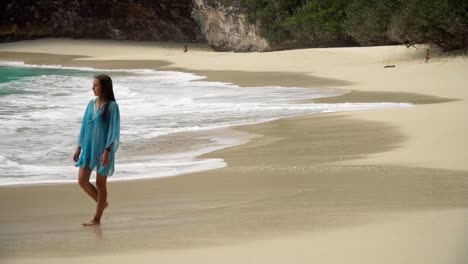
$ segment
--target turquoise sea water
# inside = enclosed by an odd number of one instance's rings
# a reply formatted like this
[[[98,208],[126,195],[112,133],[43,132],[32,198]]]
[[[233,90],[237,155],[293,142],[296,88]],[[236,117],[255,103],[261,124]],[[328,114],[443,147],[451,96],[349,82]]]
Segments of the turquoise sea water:
[[[25,78],[32,78],[37,77],[43,75],[66,74],[77,74],[72,71],[56,69],[38,68],[13,67],[5,66],[0,66],[0,83],[6,83],[11,82],[20,81]],[[23,89],[16,89],[7,85],[2,85],[2,89],[0,91],[0,96],[4,96],[12,94],[22,94],[30,92],[25,86]]]

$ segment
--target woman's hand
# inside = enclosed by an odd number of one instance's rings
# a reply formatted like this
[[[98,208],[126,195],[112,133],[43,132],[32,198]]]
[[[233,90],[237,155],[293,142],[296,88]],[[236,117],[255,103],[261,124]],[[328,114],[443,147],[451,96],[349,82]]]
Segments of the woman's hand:
[[[102,166],[106,166],[109,162],[109,151],[105,150],[104,149],[104,153],[102,155],[101,160],[101,164]]]
[[[73,156],[73,159],[76,163],[78,160],[81,152],[81,148],[79,147],[77,147],[75,152]]]

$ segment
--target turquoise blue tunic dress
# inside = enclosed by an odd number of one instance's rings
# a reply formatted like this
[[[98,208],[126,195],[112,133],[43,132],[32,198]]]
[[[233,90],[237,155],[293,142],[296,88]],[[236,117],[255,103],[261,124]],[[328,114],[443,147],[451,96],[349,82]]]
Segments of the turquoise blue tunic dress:
[[[76,167],[86,168],[90,170],[96,170],[96,172],[104,176],[111,176],[114,172],[115,154],[119,146],[120,128],[120,116],[118,104],[113,101],[108,102],[108,112],[105,119],[103,112],[105,107],[103,106],[96,110],[95,107],[95,98],[88,103],[83,119],[78,140],[78,144],[81,148],[81,151],[79,159],[76,163]],[[101,166],[101,158],[104,151],[108,146],[111,150],[109,156],[109,163],[105,166]]]

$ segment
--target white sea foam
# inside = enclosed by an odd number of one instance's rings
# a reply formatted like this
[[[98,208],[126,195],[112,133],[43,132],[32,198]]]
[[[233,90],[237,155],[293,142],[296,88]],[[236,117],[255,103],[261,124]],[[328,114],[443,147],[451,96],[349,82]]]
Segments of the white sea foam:
[[[30,64],[18,61],[0,61],[0,66],[6,66],[22,68],[31,68],[54,69],[72,70],[81,71],[96,71],[115,72],[119,72],[126,71],[124,72],[145,73],[150,73],[154,72],[154,70],[146,69],[99,69],[91,67],[80,67],[68,66],[48,64],[47,65],[35,64]]]
[[[198,160],[196,156],[211,151],[243,142],[239,137],[209,137],[209,143],[198,146],[196,150],[161,154],[157,151],[157,147],[147,142],[155,142],[163,136],[181,132],[200,131],[268,121],[284,117],[318,113],[394,107],[410,107],[410,104],[390,103],[356,103],[334,104],[295,103],[299,100],[337,95],[337,91],[324,89],[286,88],[281,87],[241,88],[232,84],[199,81],[202,77],[187,73],[158,71],[142,69],[138,70],[98,70],[94,68],[30,65],[19,62],[0,62],[0,67],[14,67],[19,70],[35,69],[35,71],[5,83],[0,83],[0,89],[19,92],[14,94],[0,96],[0,120],[2,127],[0,134],[0,185],[44,183],[55,182],[74,182],[76,177],[76,169],[71,161],[79,130],[81,119],[87,103],[93,98],[91,89],[93,76],[97,73],[107,73],[113,77],[115,95],[121,111],[121,148],[118,153],[116,165],[116,175],[111,180],[169,176],[226,166],[224,161],[216,159]]]

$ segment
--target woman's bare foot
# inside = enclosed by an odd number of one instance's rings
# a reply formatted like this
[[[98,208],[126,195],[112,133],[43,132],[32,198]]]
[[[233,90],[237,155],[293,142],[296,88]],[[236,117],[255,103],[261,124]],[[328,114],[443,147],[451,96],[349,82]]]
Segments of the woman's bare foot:
[[[100,224],[100,220],[99,220],[95,218],[92,219],[92,220],[86,223],[81,224],[86,227],[89,226],[99,226]]]
[[[83,226],[96,226],[100,225],[100,220],[99,220],[95,218],[92,219],[92,220],[86,223],[82,223]],[[105,210],[109,205],[110,204],[106,201],[105,208],[104,206]]]

